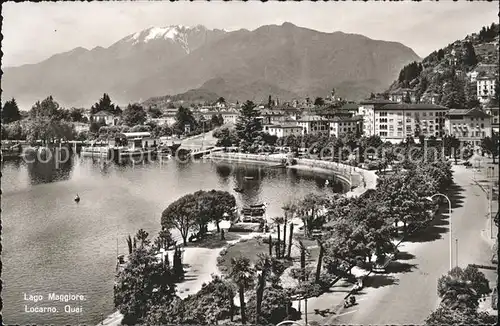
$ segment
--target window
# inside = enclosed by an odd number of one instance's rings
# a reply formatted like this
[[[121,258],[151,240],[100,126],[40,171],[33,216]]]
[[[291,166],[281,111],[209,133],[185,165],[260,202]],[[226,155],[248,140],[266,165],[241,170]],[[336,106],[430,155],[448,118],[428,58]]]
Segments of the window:
[[[387,112],[381,112],[380,111],[379,116],[383,116],[386,117],[387,116]]]
[[[411,117],[411,112],[406,112],[406,116],[409,117]]]
[[[423,111],[422,116],[426,116],[427,115],[425,111],[424,113]]]
[[[406,130],[409,131],[411,131],[411,126],[406,126]]]
[[[483,138],[487,137],[485,136],[485,132],[483,130],[482,134],[482,138]]]
[[[429,116],[433,116],[435,114],[433,112],[429,112]]]
[[[411,119],[409,118],[407,118],[406,121],[406,123],[411,123]]]
[[[381,118],[380,121],[380,123],[387,123],[387,118]]]
[[[387,125],[380,125],[380,129],[383,130],[387,130]]]
[[[481,128],[484,128],[484,123],[481,123]]]
[[[402,136],[402,132],[398,132],[397,135],[397,136],[401,137]]]
[[[381,137],[382,136],[387,136],[387,132],[383,132],[383,131],[379,133]]]

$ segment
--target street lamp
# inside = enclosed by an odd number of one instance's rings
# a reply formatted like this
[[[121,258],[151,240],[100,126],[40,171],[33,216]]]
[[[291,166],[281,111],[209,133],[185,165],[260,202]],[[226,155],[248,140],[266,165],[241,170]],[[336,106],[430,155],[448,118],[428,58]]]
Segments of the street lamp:
[[[432,201],[434,196],[441,196],[445,198],[448,202],[449,206],[449,228],[450,234],[449,233],[450,258],[449,256],[450,262],[450,271],[453,267],[453,264],[452,259],[453,261],[452,255],[453,257],[452,248],[452,211],[451,202],[449,198],[445,195],[440,193],[437,193],[433,195],[425,198],[431,201]]]

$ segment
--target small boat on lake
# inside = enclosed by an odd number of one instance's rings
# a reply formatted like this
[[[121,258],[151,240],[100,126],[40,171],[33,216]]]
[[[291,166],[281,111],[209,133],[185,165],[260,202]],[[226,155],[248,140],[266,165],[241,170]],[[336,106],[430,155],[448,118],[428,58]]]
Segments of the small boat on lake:
[[[244,179],[247,180],[252,180],[255,178],[251,176],[245,176]]]
[[[75,198],[74,199],[75,202],[78,203],[80,202],[80,198],[78,194],[77,194]]]

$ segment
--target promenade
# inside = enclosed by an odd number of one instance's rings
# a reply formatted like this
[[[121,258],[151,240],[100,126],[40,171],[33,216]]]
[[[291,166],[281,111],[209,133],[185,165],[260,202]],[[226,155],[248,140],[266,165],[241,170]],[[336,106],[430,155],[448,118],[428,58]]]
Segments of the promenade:
[[[432,310],[436,309],[440,302],[437,293],[437,279],[449,270],[449,219],[447,208],[443,206],[433,225],[402,244],[397,260],[389,266],[388,273],[371,277],[367,285],[357,296],[358,305],[345,309],[341,308],[333,315],[318,320],[319,324],[422,324]],[[488,205],[489,201],[485,192],[474,179],[474,171],[461,166],[454,166],[454,183],[448,193],[452,203],[453,243],[453,264],[465,268],[468,264],[491,265],[493,238],[497,237],[498,231],[494,223],[490,239],[490,225]],[[490,288],[495,286],[496,274],[495,270],[482,270],[490,282]],[[332,302],[330,299],[329,304],[333,307],[338,306],[338,302]],[[455,239],[459,239],[457,248]]]

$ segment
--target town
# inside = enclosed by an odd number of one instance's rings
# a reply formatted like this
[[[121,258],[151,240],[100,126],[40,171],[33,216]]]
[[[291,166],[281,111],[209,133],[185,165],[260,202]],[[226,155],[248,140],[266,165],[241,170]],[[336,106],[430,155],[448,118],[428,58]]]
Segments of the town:
[[[4,202],[2,206],[4,254],[6,303],[2,316],[10,323],[92,324],[99,325],[286,325],[309,326],[351,324],[497,325],[498,311],[498,267],[499,91],[499,24],[493,23],[418,60],[406,60],[391,83],[355,97],[341,84],[326,84],[312,96],[271,87],[264,91],[257,81],[242,94],[226,85],[216,92],[203,87],[126,102],[121,93],[103,88],[90,105],[62,105],[69,102],[49,92],[30,105],[14,96],[2,100],[1,151]],[[153,28],[127,36],[118,42],[163,40],[182,32],[197,33],[205,27]],[[301,28],[289,23],[272,27],[289,34]],[[186,57],[192,53],[182,38]],[[224,31],[214,30],[216,41]]]

